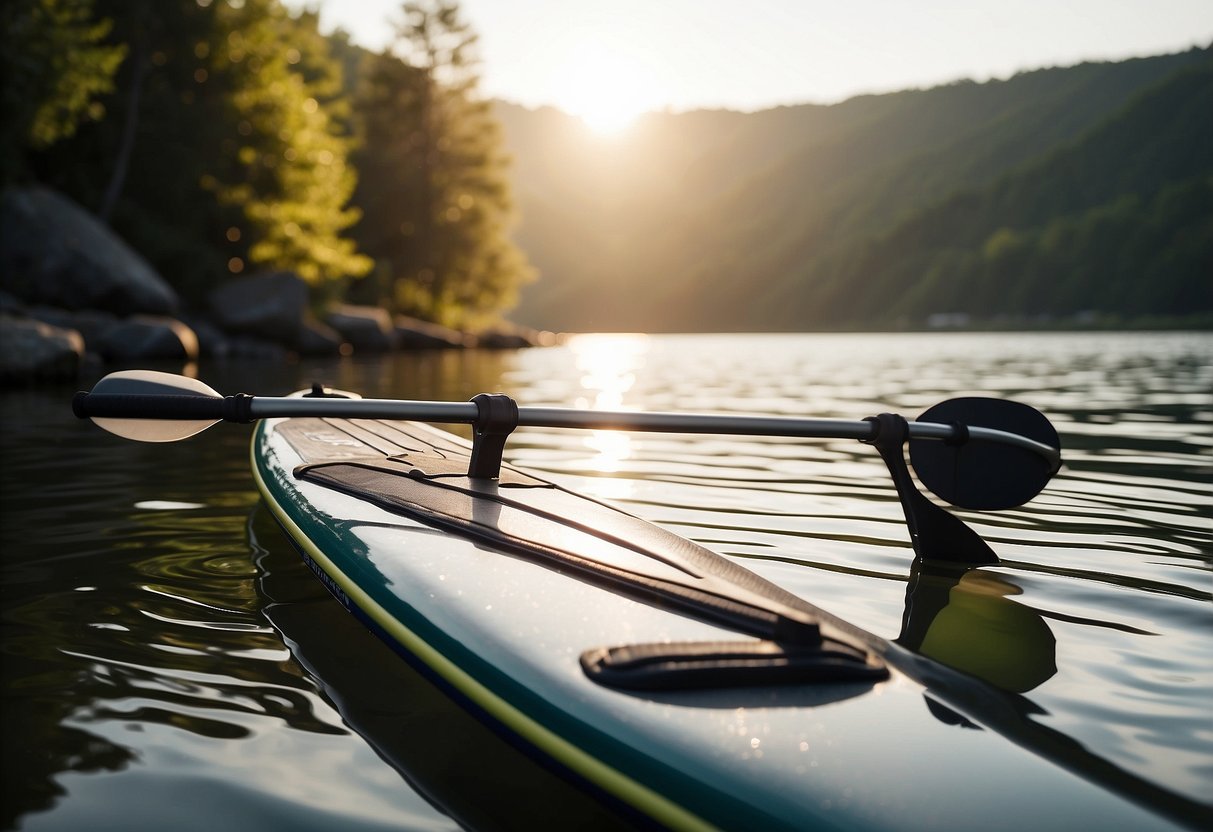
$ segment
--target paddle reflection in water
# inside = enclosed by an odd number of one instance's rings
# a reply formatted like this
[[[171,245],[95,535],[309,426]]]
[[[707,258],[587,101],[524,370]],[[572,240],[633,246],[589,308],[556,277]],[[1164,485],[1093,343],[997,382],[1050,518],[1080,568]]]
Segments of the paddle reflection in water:
[[[1022,593],[1022,589],[1005,576],[985,570],[915,562],[907,586],[904,618],[896,643],[981,679],[1004,691],[1023,693],[1031,690],[1056,674],[1056,639],[1040,614],[1009,598]]]

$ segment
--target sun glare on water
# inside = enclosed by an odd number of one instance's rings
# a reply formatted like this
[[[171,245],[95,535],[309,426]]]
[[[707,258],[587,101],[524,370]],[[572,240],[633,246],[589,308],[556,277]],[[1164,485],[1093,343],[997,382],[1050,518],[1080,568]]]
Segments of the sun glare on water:
[[[634,404],[627,402],[627,395],[634,385],[649,345],[645,336],[626,334],[611,335],[579,335],[569,340],[569,347],[576,358],[576,365],[582,374],[580,381],[583,394],[574,404],[578,409],[597,410],[633,410]],[[586,434],[582,442],[589,454],[585,462],[587,469],[602,473],[617,473],[632,454],[632,438],[627,432],[594,430]],[[599,479],[588,486],[595,496],[611,499],[625,499],[632,493],[628,480]]]

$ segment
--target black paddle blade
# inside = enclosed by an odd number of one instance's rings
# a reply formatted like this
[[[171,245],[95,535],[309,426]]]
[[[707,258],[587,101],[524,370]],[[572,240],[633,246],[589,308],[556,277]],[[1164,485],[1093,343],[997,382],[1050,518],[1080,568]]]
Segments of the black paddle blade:
[[[1056,470],[1053,464],[1038,453],[1012,445],[971,439],[960,444],[930,439],[913,439],[908,442],[911,463],[920,481],[934,494],[951,504],[964,509],[997,510],[1020,506],[1034,498],[1046,485]],[[1030,406],[1017,402],[981,397],[965,397],[944,401],[930,408],[917,419],[921,422],[954,423],[1015,433],[1058,449],[1060,445],[1057,432],[1045,416]]]

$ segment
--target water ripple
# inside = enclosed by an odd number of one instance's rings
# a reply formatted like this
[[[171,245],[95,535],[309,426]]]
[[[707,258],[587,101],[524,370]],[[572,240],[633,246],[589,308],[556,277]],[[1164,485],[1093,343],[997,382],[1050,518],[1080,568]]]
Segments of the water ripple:
[[[70,390],[9,392],[0,402],[5,714],[5,746],[42,749],[6,782],[4,825],[68,828],[141,800],[151,830],[175,808],[146,796],[205,790],[296,829],[454,828],[454,824],[382,759],[369,736],[414,734],[441,750],[451,716],[424,682],[408,678],[392,693],[330,681],[354,677],[346,652],[361,636],[262,515],[247,471],[247,428],[211,431],[179,445],[144,446],[118,442],[69,416]],[[954,627],[996,626],[1032,645],[1051,644],[1051,661],[996,676],[1031,700],[1048,724],[1115,765],[1196,799],[1205,799],[1213,754],[1208,708],[1213,686],[1213,336],[1181,333],[1084,335],[770,335],[579,339],[568,346],[517,353],[455,353],[295,365],[212,367],[207,378],[219,390],[282,393],[317,380],[376,396],[465,399],[482,390],[505,389],[526,404],[858,418],[889,410],[915,414],[952,395],[1015,397],[1047,412],[1061,432],[1066,466],[1039,498],[1020,510],[962,514],[1000,553],[1003,562],[941,586]],[[931,578],[915,568],[903,517],[880,457],[859,442],[520,429],[507,448],[507,458],[691,537],[870,631],[905,640],[908,595]],[[464,797],[437,763],[405,743],[393,753],[450,810],[483,819],[494,788],[518,788],[499,772],[476,769],[481,792]],[[488,755],[450,762],[450,771],[478,765],[522,772],[523,762]],[[456,746],[492,747],[466,725],[453,734]],[[399,664],[370,651],[365,661]],[[340,649],[326,643],[340,629]]]

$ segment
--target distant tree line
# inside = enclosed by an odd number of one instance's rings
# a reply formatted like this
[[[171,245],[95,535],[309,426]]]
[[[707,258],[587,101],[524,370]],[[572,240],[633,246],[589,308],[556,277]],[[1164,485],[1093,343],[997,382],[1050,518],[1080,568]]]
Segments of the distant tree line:
[[[1070,143],[980,189],[957,193],[914,214],[881,236],[869,238],[823,269],[822,292],[813,302],[835,311],[871,321],[923,320],[935,311],[961,312],[978,320],[1102,317],[1111,321],[1154,320],[1213,313],[1213,114],[1204,106],[1213,101],[1213,60],[1206,60],[1144,90],[1113,116]]]
[[[409,1],[400,8],[395,43],[380,55],[363,51],[341,34],[322,36],[314,11],[291,15],[278,0],[8,0],[0,11],[4,119],[0,131],[0,175],[5,186],[35,181],[57,188],[93,210],[148,259],[186,298],[199,303],[218,280],[258,270],[292,270],[308,281],[318,304],[349,297],[452,325],[474,325],[506,309],[532,270],[507,235],[512,209],[499,130],[477,93],[475,39],[452,0]]]

